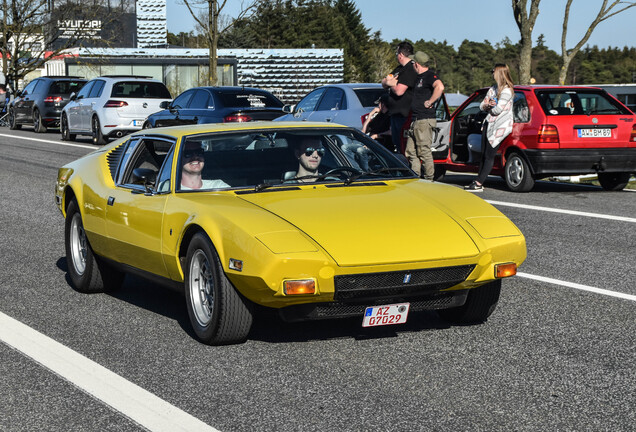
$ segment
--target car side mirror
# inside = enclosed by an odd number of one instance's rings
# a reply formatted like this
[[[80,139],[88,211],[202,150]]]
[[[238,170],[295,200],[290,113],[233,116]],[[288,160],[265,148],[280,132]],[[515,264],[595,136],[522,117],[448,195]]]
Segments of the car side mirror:
[[[145,194],[152,194],[153,192],[151,188],[156,182],[156,177],[157,173],[152,169],[146,168],[134,168],[132,175],[132,184],[139,184],[143,185],[145,190]]]
[[[78,95],[74,92],[72,92],[69,97],[70,101],[72,101],[76,100],[77,96]]]
[[[286,113],[291,113],[294,111],[295,105],[291,104],[287,104],[283,106],[282,111]]]
[[[162,101],[159,106],[162,109],[168,109],[170,106],[171,101]]]

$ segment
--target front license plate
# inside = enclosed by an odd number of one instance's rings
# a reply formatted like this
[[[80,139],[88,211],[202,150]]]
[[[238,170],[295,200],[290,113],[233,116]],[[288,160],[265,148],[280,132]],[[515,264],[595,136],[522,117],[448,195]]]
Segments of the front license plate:
[[[578,129],[578,137],[583,138],[609,137],[611,137],[611,129]]]
[[[142,126],[144,121],[145,120],[133,120],[133,126]]]
[[[383,306],[366,307],[365,314],[362,325],[364,327],[381,326],[386,325],[401,324],[406,322],[410,305],[409,303],[400,303],[402,304],[382,305]]]

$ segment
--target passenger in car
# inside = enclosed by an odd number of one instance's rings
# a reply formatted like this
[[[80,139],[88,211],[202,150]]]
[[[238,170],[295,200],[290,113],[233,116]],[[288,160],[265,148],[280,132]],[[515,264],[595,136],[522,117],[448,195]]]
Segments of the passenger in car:
[[[205,152],[202,144],[198,142],[186,142],[182,155],[181,183],[180,190],[212,189],[217,188],[231,187],[222,180],[218,179],[215,180],[202,178],[202,172],[205,165]]]

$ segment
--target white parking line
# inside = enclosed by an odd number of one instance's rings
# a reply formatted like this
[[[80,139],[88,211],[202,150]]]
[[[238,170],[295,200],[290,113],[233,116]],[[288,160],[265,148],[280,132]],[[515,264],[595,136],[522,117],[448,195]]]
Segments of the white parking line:
[[[137,423],[151,431],[192,431],[217,432],[217,430],[194,417],[78,353],[12,318],[0,312],[0,341],[19,351],[97,399],[110,406]]]
[[[85,148],[93,150],[97,150],[99,147],[89,145],[77,144],[68,143],[57,141],[48,140],[36,138],[19,136],[7,134],[0,134],[0,136],[5,137],[23,140],[27,140],[46,143],[51,144],[55,144],[63,146],[76,147]]]
[[[534,210],[557,213],[580,216],[627,222],[636,223],[636,218],[627,217],[585,212],[546,207],[498,201],[490,200],[485,200],[489,203],[495,205],[519,208]]]
[[[571,282],[540,276],[519,272],[517,272],[517,276],[538,281],[586,291],[604,295],[628,300],[632,301],[636,301],[636,295],[627,294],[609,290],[589,286]]]

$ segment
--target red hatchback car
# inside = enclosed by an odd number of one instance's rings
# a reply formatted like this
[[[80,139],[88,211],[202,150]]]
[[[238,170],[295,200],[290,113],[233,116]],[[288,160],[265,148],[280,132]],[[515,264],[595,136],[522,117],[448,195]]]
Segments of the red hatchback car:
[[[607,190],[622,190],[636,171],[636,126],[634,113],[604,90],[592,87],[572,86],[515,86],[513,132],[501,143],[491,174],[502,176],[511,191],[524,192],[532,190],[536,179],[554,176],[596,173],[603,188]],[[480,127],[486,115],[480,111],[479,106],[488,89],[481,89],[472,94],[452,115],[448,121],[438,121],[439,132],[436,141],[433,154],[436,166],[436,178],[441,178],[447,170],[459,172],[478,172],[481,153],[480,144]]]

